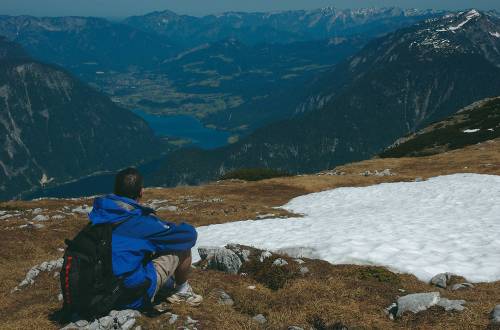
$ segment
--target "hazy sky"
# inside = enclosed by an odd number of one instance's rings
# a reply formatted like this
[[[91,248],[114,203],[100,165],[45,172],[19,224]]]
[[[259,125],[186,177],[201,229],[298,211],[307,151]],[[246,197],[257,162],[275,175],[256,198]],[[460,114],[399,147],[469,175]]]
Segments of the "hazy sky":
[[[393,0],[341,0],[337,1],[331,0],[272,0],[0,0],[0,14],[15,15],[26,14],[40,16],[60,16],[69,15],[92,16],[121,17],[144,14],[151,11],[168,9],[183,14],[202,15],[227,11],[264,11],[294,9],[308,9],[329,6],[340,8],[367,7],[383,7],[392,6],[422,8],[451,9],[458,9],[471,8],[500,10],[500,0],[494,0]]]

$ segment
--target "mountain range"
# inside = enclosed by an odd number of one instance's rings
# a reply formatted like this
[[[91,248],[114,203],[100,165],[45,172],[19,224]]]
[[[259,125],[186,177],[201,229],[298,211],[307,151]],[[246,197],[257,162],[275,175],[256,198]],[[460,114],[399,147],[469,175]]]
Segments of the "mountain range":
[[[296,109],[304,115],[269,125],[234,144],[209,153],[194,149],[179,151],[169,156],[167,163],[156,176],[157,183],[172,185],[179,184],[193,184],[216,178],[232,169],[244,167],[266,167],[293,173],[313,172],[373,156],[402,136],[420,129],[432,122],[443,119],[477,100],[500,95],[500,20],[496,15],[473,10],[427,20],[373,41],[354,56],[340,64],[306,88],[312,92],[303,104]]]
[[[106,96],[83,83],[61,68],[34,60],[18,45],[2,38],[0,42],[0,144],[2,148],[0,152],[0,199],[11,198],[21,193],[39,188],[48,184],[59,184],[103,171],[115,170],[128,165],[139,163],[158,156],[162,145],[144,121],[129,111],[118,107]]]
[[[150,113],[166,115],[177,114],[195,116],[205,124],[244,135],[271,122],[288,118],[294,113],[294,109],[304,96],[301,92],[303,85],[332,66],[354,54],[373,38],[440,14],[429,10],[374,9],[344,10],[325,8],[311,11],[291,11],[271,13],[228,13],[198,17],[179,15],[169,11],[128,18],[120,22],[111,22],[101,18],[83,17],[68,17],[42,18],[27,16],[0,16],[0,34],[24,46],[31,55],[45,62],[62,66],[86,82],[110,95],[115,102],[132,110],[141,109]]]

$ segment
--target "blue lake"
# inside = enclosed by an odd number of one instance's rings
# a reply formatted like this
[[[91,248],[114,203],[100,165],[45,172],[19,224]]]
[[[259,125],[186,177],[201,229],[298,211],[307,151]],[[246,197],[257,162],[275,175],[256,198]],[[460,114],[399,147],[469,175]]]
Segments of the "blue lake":
[[[193,117],[184,115],[167,116],[153,115],[140,110],[134,110],[133,112],[145,120],[153,130],[157,136],[166,137],[172,137],[186,139],[190,140],[192,143],[191,145],[206,149],[214,149],[228,144],[228,139],[231,135],[231,132],[222,131],[205,127],[199,120]]]

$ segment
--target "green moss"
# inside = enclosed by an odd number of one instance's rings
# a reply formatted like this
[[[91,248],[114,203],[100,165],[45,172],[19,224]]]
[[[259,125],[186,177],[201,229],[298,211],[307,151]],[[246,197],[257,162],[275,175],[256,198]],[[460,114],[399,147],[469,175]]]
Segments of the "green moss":
[[[268,258],[261,262],[256,258],[244,264],[241,270],[242,273],[246,273],[256,281],[273,290],[278,290],[282,288],[290,281],[299,276],[299,274],[291,265],[278,266],[274,266],[273,263],[276,258]]]
[[[384,268],[376,267],[368,267],[362,269],[357,277],[361,280],[374,280],[379,282],[396,284],[400,282],[400,280],[398,276]]]

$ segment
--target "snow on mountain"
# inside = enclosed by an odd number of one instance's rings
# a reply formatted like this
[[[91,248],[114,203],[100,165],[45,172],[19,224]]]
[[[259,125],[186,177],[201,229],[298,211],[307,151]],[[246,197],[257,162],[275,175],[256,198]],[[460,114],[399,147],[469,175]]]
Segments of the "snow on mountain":
[[[500,269],[497,264],[500,257],[500,242],[497,235],[500,230],[500,176],[472,174],[457,174],[433,178],[423,182],[412,182],[390,183],[360,188],[341,188],[303,196],[294,199],[282,208],[305,217],[286,219],[253,220],[200,227],[198,246],[223,246],[229,243],[236,243],[272,250],[284,250],[292,248],[300,248],[319,258],[335,264],[372,264],[385,266],[393,270],[416,275],[419,279],[427,281],[437,273],[450,272],[476,282],[500,280]],[[195,253],[194,260],[200,257]]]

